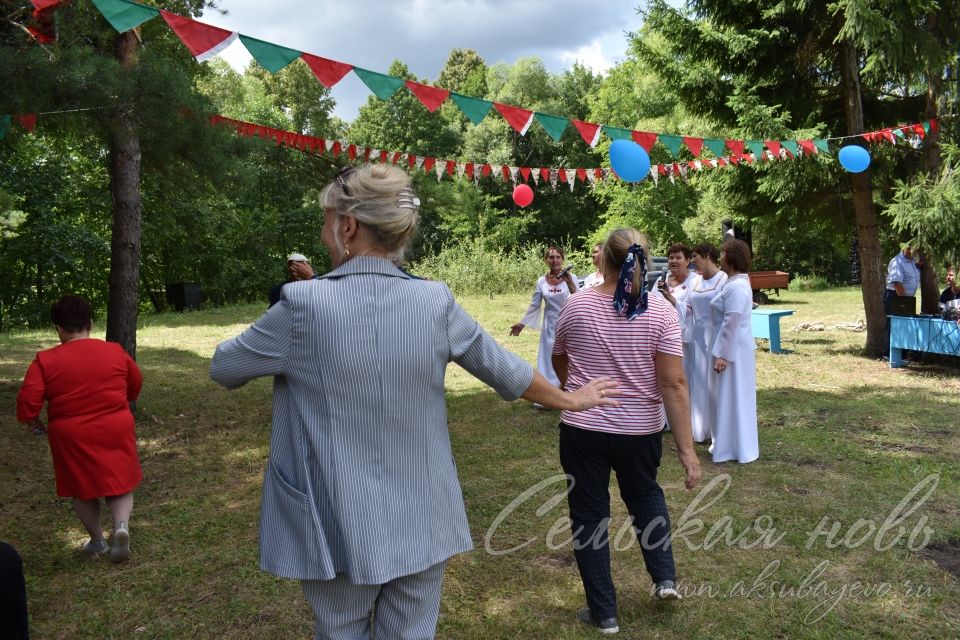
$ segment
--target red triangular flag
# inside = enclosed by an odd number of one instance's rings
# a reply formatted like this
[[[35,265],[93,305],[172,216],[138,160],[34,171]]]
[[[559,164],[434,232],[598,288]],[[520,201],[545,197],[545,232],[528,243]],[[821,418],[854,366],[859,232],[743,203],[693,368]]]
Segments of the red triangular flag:
[[[765,140],[765,144],[770,151],[776,156],[779,156],[781,147],[780,141],[769,140]]]
[[[61,4],[67,0],[31,0],[31,2],[37,12],[46,10],[54,8]]]
[[[559,181],[563,183],[567,183],[567,174],[565,169],[563,168],[559,168],[558,173]]]
[[[456,162],[452,160],[448,160],[446,163],[446,173],[451,176],[453,175],[456,167]]]
[[[517,131],[524,136],[533,121],[534,112],[522,108],[509,105],[500,104],[495,102],[494,105],[507,122]]]
[[[586,182],[587,180],[587,174],[585,169],[583,168],[578,168],[576,171],[576,175],[581,181],[582,182]]]
[[[302,53],[301,58],[310,68],[319,81],[327,88],[331,88],[336,84],[348,73],[353,69],[352,65],[336,61],[306,53]]]
[[[190,51],[197,61],[201,62],[211,59],[230,45],[236,38],[238,33],[210,25],[160,9],[160,14],[170,28]]]
[[[725,143],[728,148],[733,152],[734,156],[740,157],[743,153],[744,145],[744,140],[726,140]]]
[[[509,167],[506,165],[502,165],[501,169],[501,173],[505,182],[509,182],[510,181],[510,177],[511,175]]]
[[[451,91],[444,89],[430,86],[407,80],[405,83],[407,87],[431,113],[436,111],[442,103],[446,100]]]
[[[487,177],[490,175],[492,168],[490,164],[484,164],[481,169],[481,174],[483,177]]]
[[[572,119],[571,121],[579,132],[582,138],[590,147],[594,147],[598,142],[601,129],[600,125]]]
[[[466,163],[465,170],[466,175],[471,179],[475,178],[474,177],[474,164],[472,163]]]
[[[14,116],[19,125],[28,132],[32,132],[35,128],[37,120],[37,113],[31,113],[29,114],[21,114]]]
[[[426,173],[429,173],[435,165],[436,159],[432,157],[426,157],[424,161],[423,168]]]
[[[546,167],[544,167],[540,169],[541,177],[544,181],[549,181],[550,179],[550,169]]]
[[[524,182],[528,182],[530,178],[531,172],[530,167],[521,167],[519,170],[521,175],[523,178]]]
[[[807,153],[811,155],[817,154],[816,147],[812,140],[801,140],[798,141],[801,148]]]
[[[632,131],[632,136],[635,141],[649,153],[657,139],[657,134],[652,132]]]
[[[703,138],[687,137],[683,137],[684,142],[690,150],[694,157],[698,157],[702,149],[704,143]]]

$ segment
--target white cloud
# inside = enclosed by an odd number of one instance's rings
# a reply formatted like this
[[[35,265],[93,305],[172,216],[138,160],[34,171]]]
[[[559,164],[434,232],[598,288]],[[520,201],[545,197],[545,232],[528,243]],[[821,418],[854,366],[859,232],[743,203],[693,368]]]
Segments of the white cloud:
[[[590,69],[595,73],[603,73],[615,65],[609,58],[604,55],[602,42],[595,40],[587,45],[583,46],[576,50],[561,52],[559,57],[561,61],[568,65],[579,63]]]

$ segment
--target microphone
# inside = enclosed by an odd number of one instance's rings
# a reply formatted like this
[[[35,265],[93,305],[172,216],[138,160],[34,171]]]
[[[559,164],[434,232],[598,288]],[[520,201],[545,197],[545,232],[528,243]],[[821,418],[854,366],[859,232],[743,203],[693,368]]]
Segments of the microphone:
[[[662,271],[658,279],[661,284],[657,288],[663,289],[667,287],[667,277],[668,271],[665,267]]]
[[[572,263],[566,266],[556,277],[561,278],[566,275],[569,271],[573,269],[575,265]]]

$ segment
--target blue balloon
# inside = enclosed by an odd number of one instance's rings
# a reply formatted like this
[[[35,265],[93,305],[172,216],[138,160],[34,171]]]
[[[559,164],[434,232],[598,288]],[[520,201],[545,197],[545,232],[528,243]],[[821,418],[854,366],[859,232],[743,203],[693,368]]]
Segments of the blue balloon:
[[[618,177],[627,182],[638,182],[647,177],[650,169],[650,159],[646,151],[638,143],[625,139],[619,139],[612,142],[609,153],[611,166]]]
[[[850,145],[840,149],[839,154],[839,160],[841,164],[848,172],[855,173],[859,173],[865,170],[869,167],[871,161],[871,157],[868,151],[863,147],[856,145]]]

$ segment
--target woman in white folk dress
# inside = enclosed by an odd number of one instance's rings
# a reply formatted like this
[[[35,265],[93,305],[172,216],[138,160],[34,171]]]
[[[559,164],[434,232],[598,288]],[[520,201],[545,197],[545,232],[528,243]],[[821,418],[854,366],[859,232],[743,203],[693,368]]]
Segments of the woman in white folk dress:
[[[712,318],[710,304],[714,297],[719,293],[727,279],[727,275],[718,268],[719,251],[712,244],[700,244],[691,249],[692,258],[697,274],[687,279],[685,292],[681,299],[666,291],[664,297],[677,307],[684,341],[684,370],[688,381],[691,409],[691,424],[694,442],[703,442],[713,437],[716,411],[717,381],[713,369],[713,358],[711,354],[716,329]]]
[[[720,292],[710,303],[716,332],[711,351],[714,367],[714,374],[718,381],[714,438],[711,452],[715,463],[734,460],[744,464],[759,458],[758,430],[756,403],[755,341],[752,334],[751,318],[752,308],[752,291],[748,274],[751,263],[751,253],[748,245],[743,240],[727,240],[722,247],[721,266],[729,278]]]
[[[511,327],[510,336],[518,336],[525,327],[541,330],[537,367],[537,370],[555,386],[559,386],[560,382],[554,370],[551,359],[555,337],[555,326],[561,310],[569,296],[578,290],[576,277],[570,270],[560,275],[564,270],[563,264],[565,256],[562,250],[555,246],[549,246],[545,253],[545,260],[549,268],[548,273],[538,279],[529,308],[522,320]],[[540,318],[543,307],[542,325]]]

